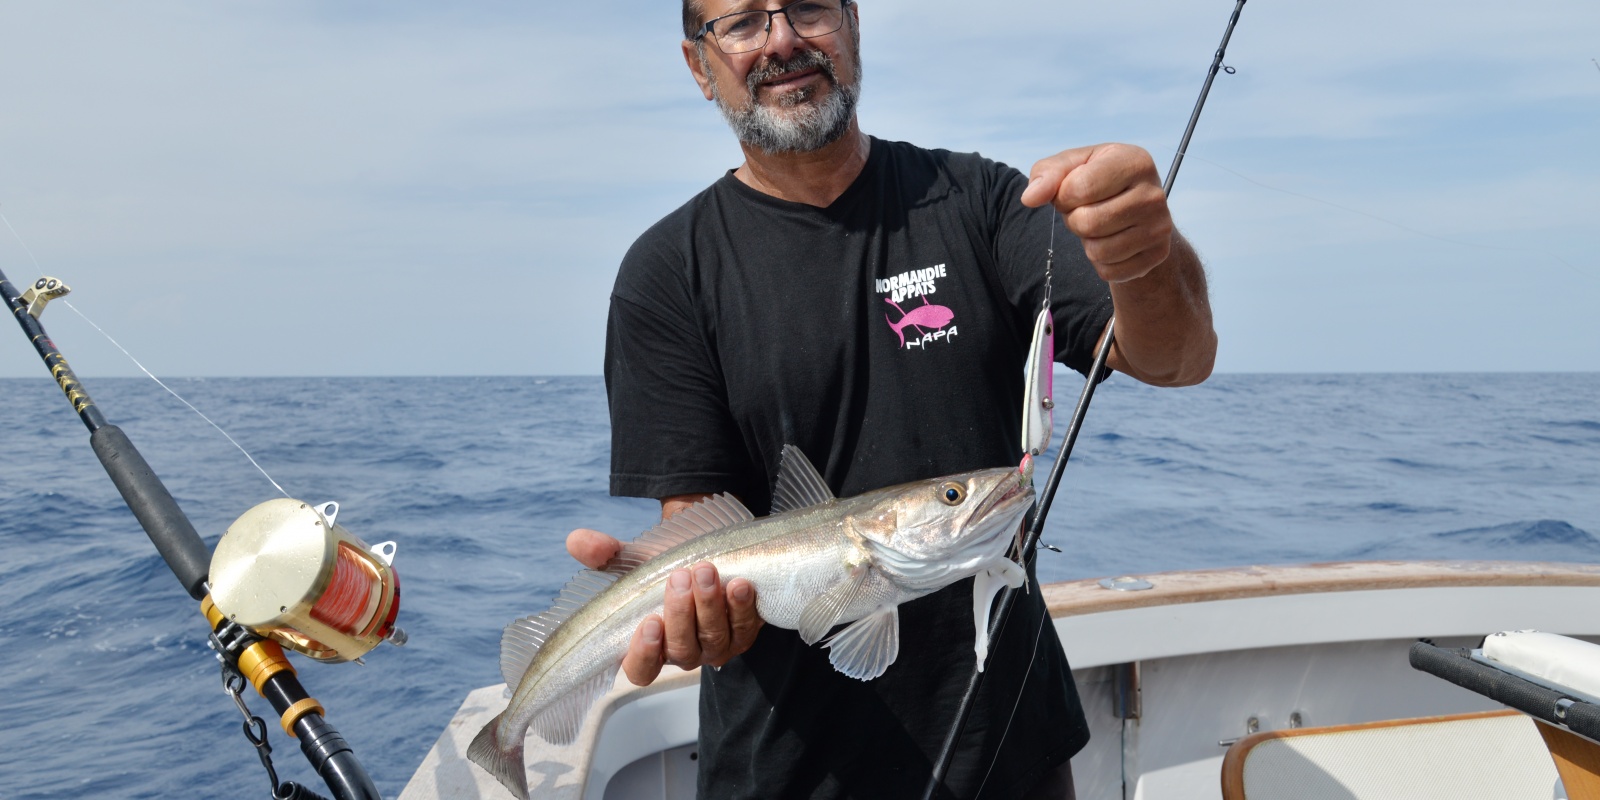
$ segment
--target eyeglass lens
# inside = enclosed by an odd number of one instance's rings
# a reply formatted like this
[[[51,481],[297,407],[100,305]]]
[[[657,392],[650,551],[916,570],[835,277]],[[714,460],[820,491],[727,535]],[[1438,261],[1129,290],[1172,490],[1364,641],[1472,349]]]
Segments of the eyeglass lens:
[[[719,47],[726,53],[733,54],[757,49],[765,45],[774,15],[783,14],[797,35],[805,39],[832,33],[842,25],[842,5],[840,0],[801,0],[773,11],[761,10],[730,14],[712,21],[711,30]]]

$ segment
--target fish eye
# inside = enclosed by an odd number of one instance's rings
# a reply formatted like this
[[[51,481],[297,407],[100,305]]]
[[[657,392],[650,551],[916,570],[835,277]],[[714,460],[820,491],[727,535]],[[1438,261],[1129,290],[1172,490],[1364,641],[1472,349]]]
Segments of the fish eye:
[[[958,505],[963,502],[966,496],[965,488],[961,484],[953,482],[947,482],[941,485],[939,492],[940,498],[945,504],[953,506]]]

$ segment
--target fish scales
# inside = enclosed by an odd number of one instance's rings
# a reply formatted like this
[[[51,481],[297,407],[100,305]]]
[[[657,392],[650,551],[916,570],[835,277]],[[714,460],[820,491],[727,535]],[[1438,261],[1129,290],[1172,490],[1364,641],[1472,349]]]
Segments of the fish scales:
[[[806,600],[823,593],[848,576],[844,558],[853,548],[840,530],[842,524],[825,513],[809,513],[768,525],[752,521],[675,546],[623,577],[562,625],[550,637],[534,659],[513,701],[514,706],[528,692],[525,712],[503,721],[502,732],[527,723],[556,693],[615,665],[614,654],[625,649],[634,629],[649,615],[662,613],[665,582],[672,572],[707,560],[717,565],[724,580],[742,576],[761,588],[757,596],[758,612],[770,623],[795,629]],[[559,675],[559,680],[546,680],[546,675]]]

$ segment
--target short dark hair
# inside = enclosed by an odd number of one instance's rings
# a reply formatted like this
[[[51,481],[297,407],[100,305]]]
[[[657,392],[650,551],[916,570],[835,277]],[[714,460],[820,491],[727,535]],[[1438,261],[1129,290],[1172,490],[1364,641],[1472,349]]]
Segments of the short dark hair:
[[[682,17],[685,40],[691,40],[696,36],[702,26],[700,19],[701,10],[699,0],[682,0]]]

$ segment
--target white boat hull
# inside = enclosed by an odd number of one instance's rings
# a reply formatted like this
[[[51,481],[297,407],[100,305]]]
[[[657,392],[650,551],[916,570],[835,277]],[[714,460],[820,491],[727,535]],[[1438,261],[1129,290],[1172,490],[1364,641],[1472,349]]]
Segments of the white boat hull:
[[[1432,638],[1443,646],[1469,646],[1493,631],[1529,628],[1600,640],[1600,566],[1490,562],[1381,563],[1250,568],[1147,576],[1156,588],[1135,593],[1104,589],[1094,580],[1045,586],[1045,598],[1076,677],[1092,730],[1091,743],[1073,761],[1079,799],[1093,800],[1218,800],[1220,767],[1227,744],[1251,732],[1491,710],[1496,703],[1409,667],[1407,649],[1418,638]],[[669,669],[656,684],[642,690],[622,682],[596,707],[575,745],[554,749],[530,736],[527,762],[532,796],[565,800],[675,800],[693,797],[698,675]],[[506,705],[503,685],[473,691],[401,795],[401,800],[510,797],[497,781],[464,760],[465,747],[480,728]]]

